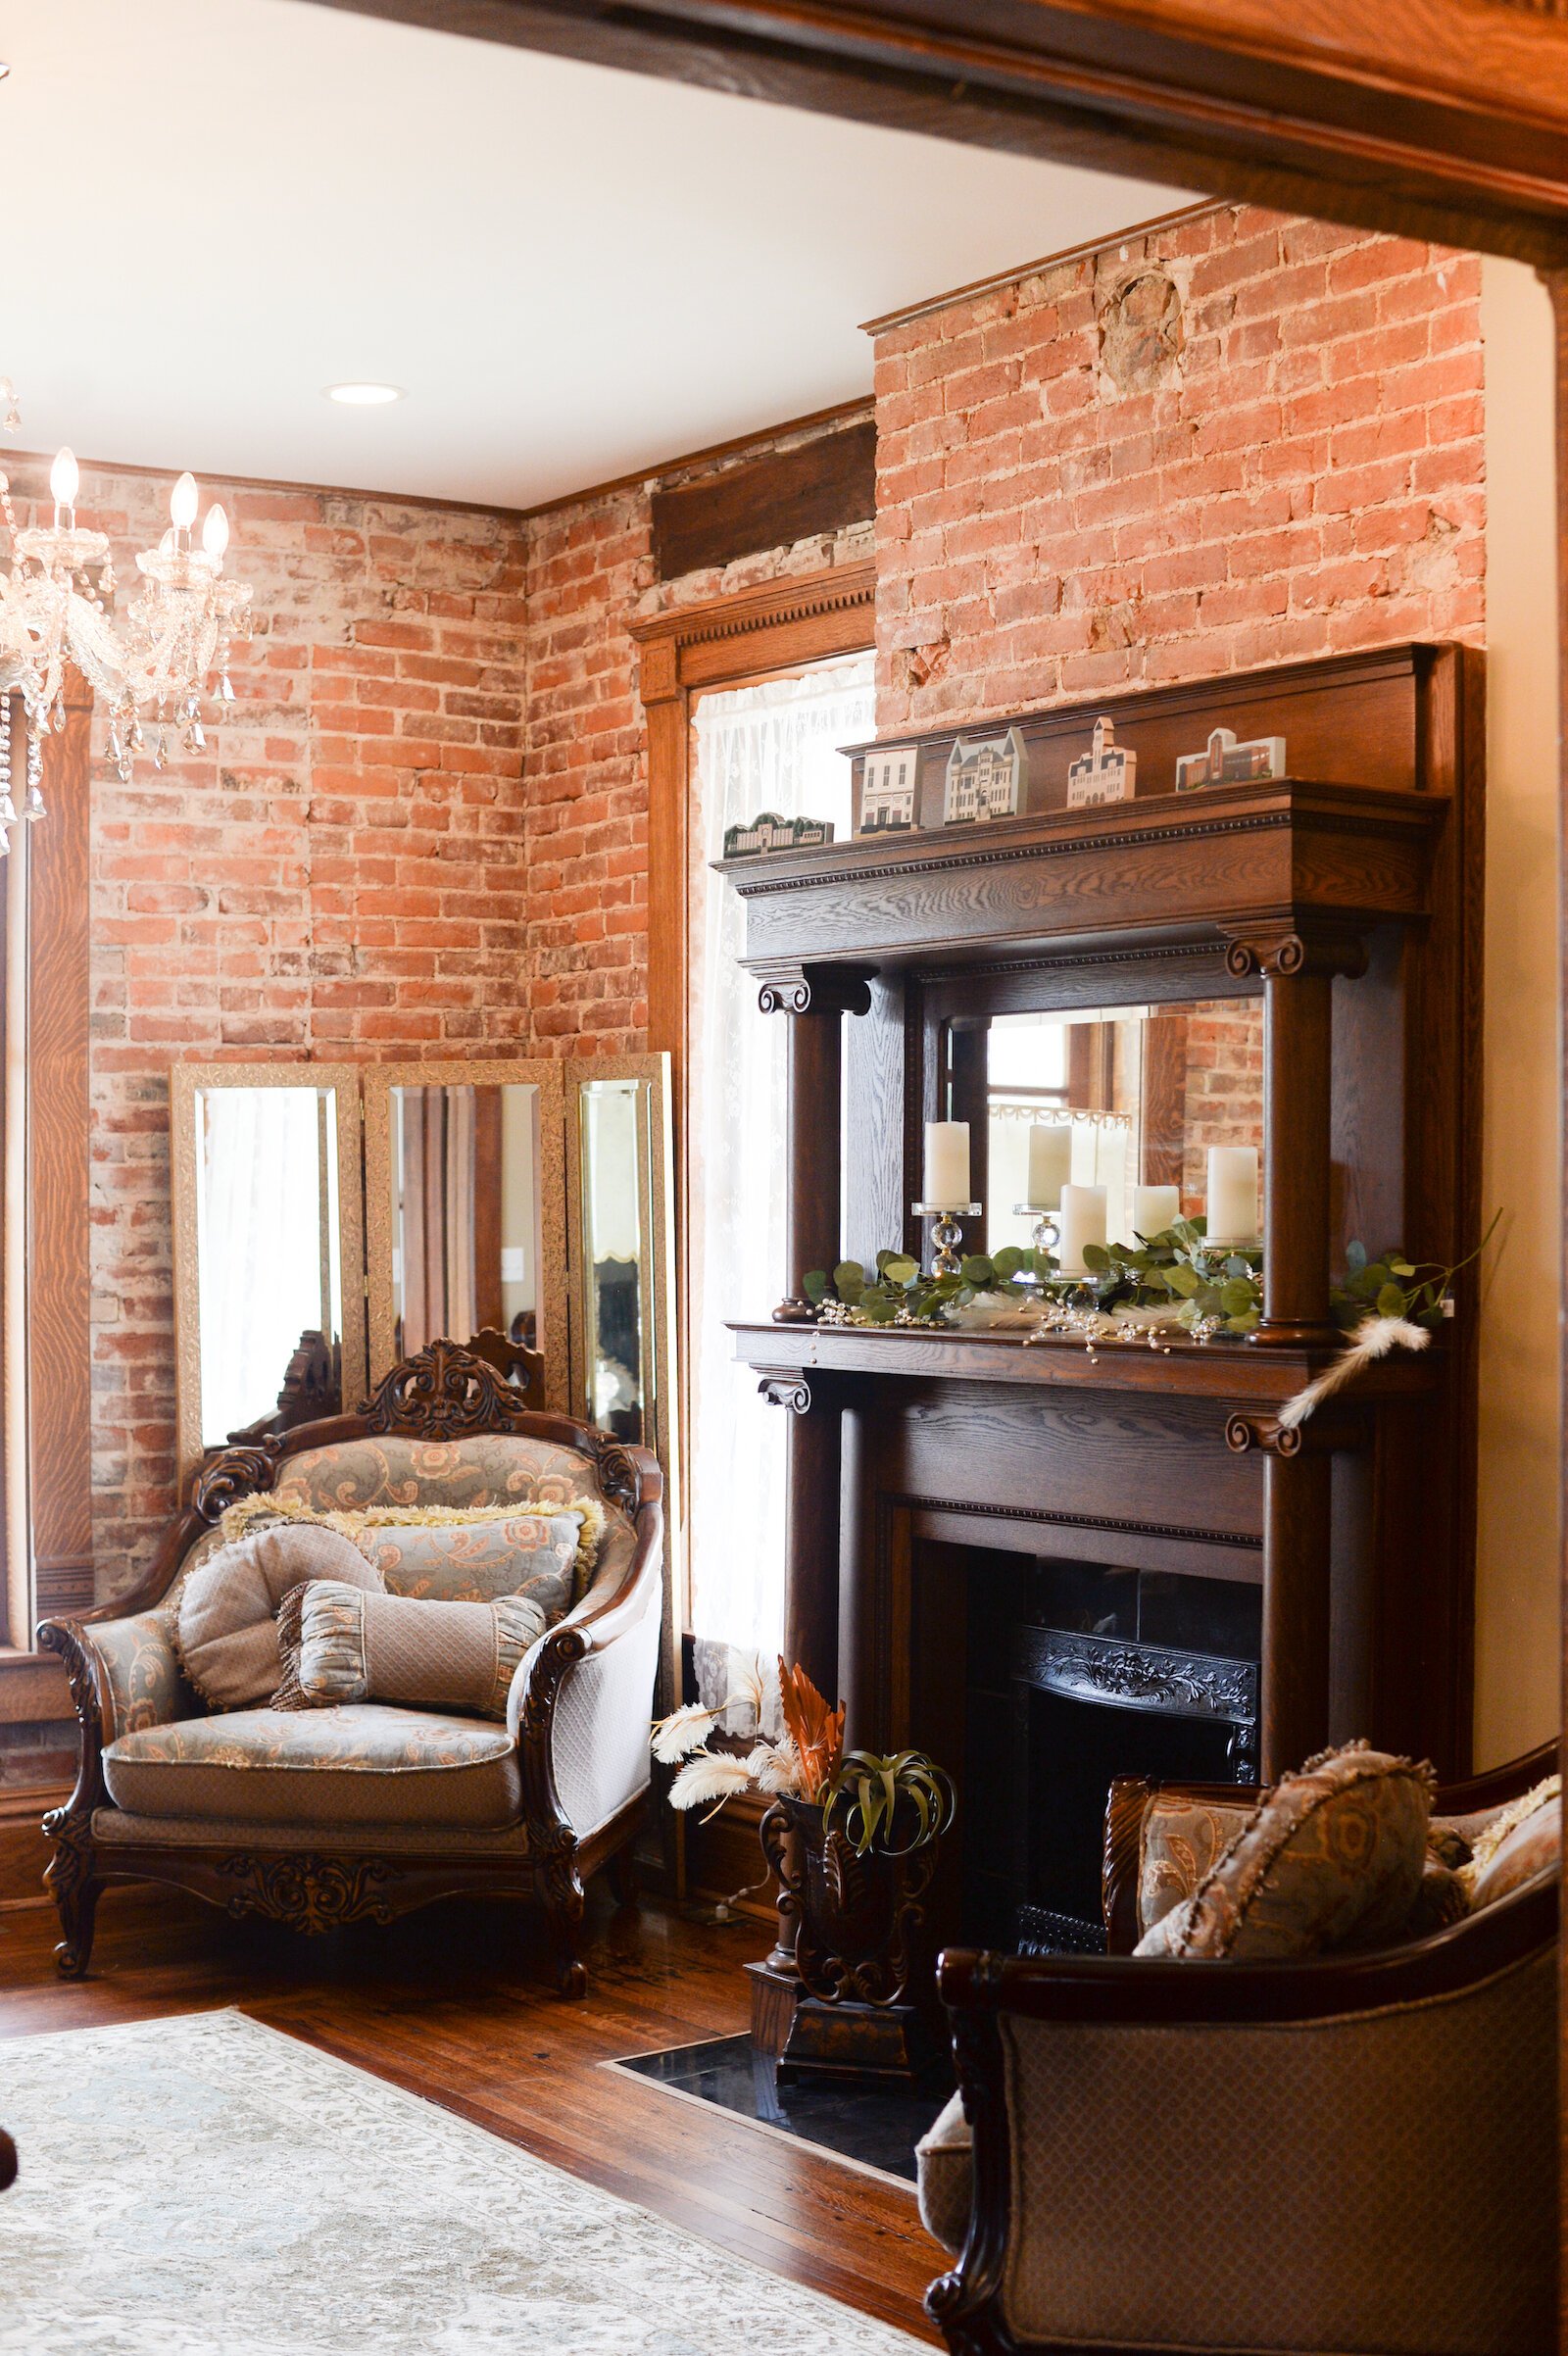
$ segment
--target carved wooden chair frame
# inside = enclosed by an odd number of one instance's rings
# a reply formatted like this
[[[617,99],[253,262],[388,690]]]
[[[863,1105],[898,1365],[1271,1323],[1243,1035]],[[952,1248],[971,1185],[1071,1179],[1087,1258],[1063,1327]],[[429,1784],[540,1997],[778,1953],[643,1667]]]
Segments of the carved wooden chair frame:
[[[41,1623],[37,1641],[65,1663],[80,1727],[80,1764],[72,1797],[43,1820],[55,1853],[44,1876],[59,1908],[63,1937],[55,1953],[63,1975],[79,1978],[89,1967],[97,1898],[108,1880],[152,1881],[187,1889],[236,1917],[259,1914],[311,1934],[366,1918],[381,1923],[439,1898],[462,1893],[537,1899],[548,1919],[562,1993],[579,1996],[587,1985],[577,1950],[586,1878],[606,1863],[614,1868],[641,1823],[646,1798],[640,1793],[580,1841],[562,1804],[552,1765],[552,1729],[560,1693],[572,1666],[621,1632],[650,1563],[662,1559],[663,1479],[654,1454],[567,1417],[529,1411],[492,1365],[442,1339],[390,1370],[359,1412],[307,1423],[218,1452],[194,1476],[189,1504],[167,1531],[146,1576],[132,1592],[78,1615]],[[428,1850],[376,1853],[373,1825],[352,1849],[249,1850],[230,1843],[99,1843],[91,1830],[95,1810],[112,1805],[103,1776],[102,1751],[114,1734],[112,1698],[102,1678],[91,1628],[161,1604],[189,1550],[239,1497],[271,1489],[288,1459],[306,1450],[381,1434],[439,1442],[495,1433],[529,1437],[574,1449],[592,1461],[601,1494],[632,1520],[637,1542],[623,1577],[612,1594],[548,1635],[533,1663],[521,1712],[518,1748],[527,1851],[504,1858],[444,1853],[435,1828]]]

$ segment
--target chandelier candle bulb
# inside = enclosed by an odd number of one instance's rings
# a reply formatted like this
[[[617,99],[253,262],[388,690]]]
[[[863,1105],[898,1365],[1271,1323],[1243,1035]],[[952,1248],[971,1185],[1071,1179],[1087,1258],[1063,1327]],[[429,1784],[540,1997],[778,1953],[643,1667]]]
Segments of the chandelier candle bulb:
[[[1257,1149],[1250,1146],[1215,1146],[1207,1151],[1207,1237],[1210,1242],[1255,1247],[1259,1235]]]
[[[923,1201],[931,1208],[968,1208],[970,1198],[969,1123],[963,1121],[926,1122]]]
[[[188,531],[194,522],[198,506],[198,490],[194,476],[187,470],[178,477],[171,493],[170,508],[172,521],[176,531]]]
[[[1035,1123],[1030,1126],[1028,1145],[1027,1200],[1030,1207],[1042,1211],[1055,1211],[1060,1207],[1062,1188],[1071,1179],[1071,1126],[1066,1123]]]
[[[207,555],[220,564],[228,545],[229,527],[225,511],[220,504],[215,503],[209,510],[203,523],[202,546]]]
[[[1179,1189],[1172,1184],[1134,1186],[1132,1193],[1132,1223],[1135,1235],[1147,1240],[1162,1234],[1178,1220],[1181,1214]]]
[[[1060,1199],[1059,1265],[1062,1276],[1082,1276],[1088,1273],[1084,1255],[1086,1246],[1104,1247],[1107,1239],[1107,1191],[1104,1185],[1077,1185],[1063,1184]]]
[[[61,528],[62,510],[67,517],[66,528],[74,529],[74,511],[79,490],[79,466],[68,445],[60,449],[52,465],[50,476],[50,488],[55,507],[54,527]]]

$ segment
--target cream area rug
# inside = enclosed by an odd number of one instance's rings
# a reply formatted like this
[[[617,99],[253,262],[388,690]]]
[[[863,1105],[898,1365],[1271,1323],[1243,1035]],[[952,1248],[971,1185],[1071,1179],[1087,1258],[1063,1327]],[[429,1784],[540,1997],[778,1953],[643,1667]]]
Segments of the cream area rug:
[[[751,2345],[803,2356],[906,2356],[923,2343],[737,2259],[543,2162],[459,2117],[234,2011],[0,2040],[0,2118],[19,2143],[21,2176],[0,2200],[0,2350],[27,2356],[730,2356]]]

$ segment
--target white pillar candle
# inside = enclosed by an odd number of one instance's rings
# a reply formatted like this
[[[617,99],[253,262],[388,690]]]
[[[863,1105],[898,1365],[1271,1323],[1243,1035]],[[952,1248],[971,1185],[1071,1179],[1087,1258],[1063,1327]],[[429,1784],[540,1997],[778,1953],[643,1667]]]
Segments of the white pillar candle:
[[[1085,1248],[1091,1245],[1105,1246],[1107,1192],[1105,1186],[1065,1184],[1061,1190],[1060,1218],[1059,1267],[1062,1275],[1081,1276],[1087,1272],[1084,1256]]]
[[[1163,1233],[1180,1218],[1180,1192],[1175,1185],[1136,1185],[1132,1191],[1132,1223],[1135,1235],[1148,1240]]]
[[[1059,1208],[1062,1188],[1071,1178],[1072,1128],[1068,1123],[1035,1124],[1029,1128],[1027,1198],[1030,1208],[1041,1211],[1054,1211]]]
[[[1208,1149],[1206,1232],[1209,1242],[1254,1245],[1258,1238],[1258,1153],[1251,1146],[1215,1147]]]
[[[934,1208],[966,1208],[970,1201],[969,1125],[965,1121],[926,1122],[923,1201]]]

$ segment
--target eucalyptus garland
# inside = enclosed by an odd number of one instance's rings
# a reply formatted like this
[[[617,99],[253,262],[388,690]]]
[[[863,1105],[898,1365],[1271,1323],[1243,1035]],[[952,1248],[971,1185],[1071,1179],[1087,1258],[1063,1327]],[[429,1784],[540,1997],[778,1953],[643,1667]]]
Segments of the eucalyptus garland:
[[[1261,1250],[1207,1242],[1205,1219],[1179,1219],[1156,1237],[1085,1249],[1086,1275],[1064,1276],[1054,1254],[1013,1246],[965,1257],[956,1275],[925,1275],[911,1255],[894,1249],[878,1252],[874,1271],[852,1259],[806,1275],[803,1288],[825,1324],[940,1327],[982,1295],[998,1293],[1040,1303],[1043,1321],[1073,1331],[1101,1316],[1149,1317],[1184,1328],[1195,1340],[1248,1337],[1260,1323],[1263,1305]],[[1446,1317],[1450,1281],[1466,1261],[1450,1266],[1414,1262],[1395,1247],[1372,1257],[1358,1241],[1348,1247],[1346,1276],[1331,1286],[1331,1311],[1341,1328],[1351,1334],[1370,1317],[1398,1318],[1432,1328]],[[1483,1250],[1497,1222],[1494,1218],[1475,1255]]]

